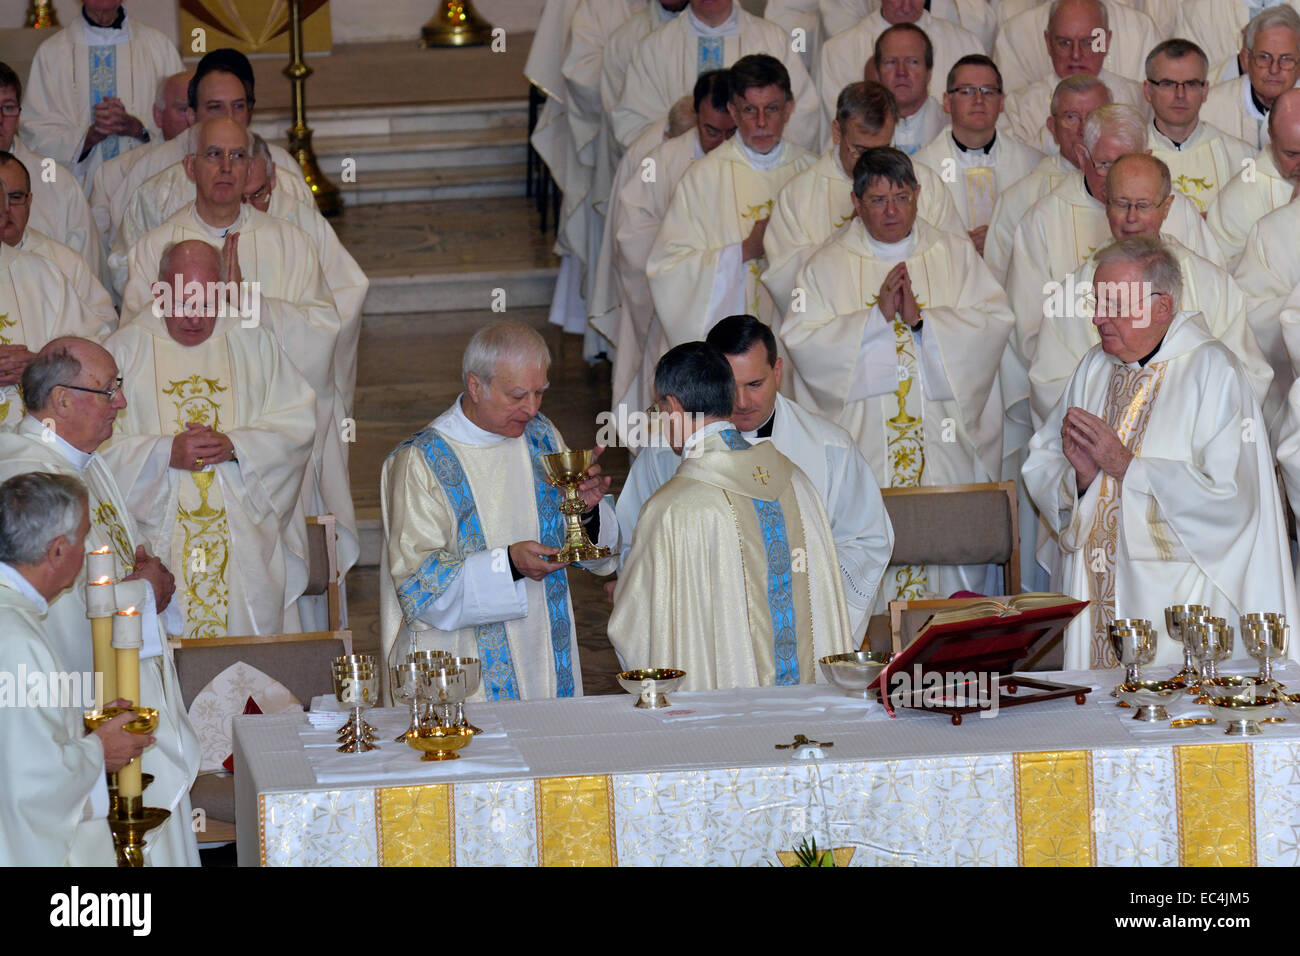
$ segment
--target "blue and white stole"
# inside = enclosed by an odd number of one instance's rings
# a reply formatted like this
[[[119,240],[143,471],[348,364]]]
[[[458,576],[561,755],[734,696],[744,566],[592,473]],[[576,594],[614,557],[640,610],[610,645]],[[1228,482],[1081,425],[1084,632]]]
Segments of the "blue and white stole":
[[[767,560],[767,597],[773,632],[776,681],[777,686],[800,684],[795,605],[794,607],[791,554],[784,514],[778,501],[768,501],[751,498],[762,534]],[[745,450],[752,446],[735,428],[718,432],[719,436],[731,450]]]
[[[440,550],[429,555],[413,575],[398,589],[398,597],[407,623],[413,621],[431,603],[437,600],[461,571],[465,557],[487,549],[473,493],[460,462],[442,435],[430,426],[398,447],[417,446],[440,484],[455,515],[459,557]],[[558,547],[564,544],[564,519],[559,509],[563,494],[545,479],[540,456],[557,451],[550,422],[539,414],[524,428],[533,466],[540,543]],[[571,644],[572,624],[568,611],[567,573],[560,571],[547,575],[544,582],[558,697],[573,697],[575,690]],[[481,678],[487,699],[518,699],[520,695],[504,622],[475,626],[475,637],[481,668]]]
[[[93,117],[94,107],[107,98],[117,96],[116,52],[118,48],[114,45],[97,45],[88,47],[89,57],[89,77],[90,103]],[[116,157],[119,153],[118,136],[109,136],[101,141],[102,156],[105,161]]]

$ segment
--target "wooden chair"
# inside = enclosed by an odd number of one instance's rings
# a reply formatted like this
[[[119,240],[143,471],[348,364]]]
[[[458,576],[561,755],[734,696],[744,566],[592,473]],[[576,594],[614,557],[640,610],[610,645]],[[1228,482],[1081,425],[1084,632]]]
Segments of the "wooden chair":
[[[335,517],[332,513],[306,517],[308,548],[308,580],[304,595],[314,596],[325,594],[328,600],[328,629],[337,632],[341,627],[341,613],[340,590],[342,578],[339,569],[337,550],[337,529]]]
[[[1020,592],[1020,561],[1016,482],[1004,482],[906,488],[881,488],[882,497],[894,531],[894,548],[889,563],[896,565],[958,565],[997,564],[1002,566],[1004,594],[1012,595]],[[896,651],[898,624],[887,615],[873,615],[861,647],[881,653]]]

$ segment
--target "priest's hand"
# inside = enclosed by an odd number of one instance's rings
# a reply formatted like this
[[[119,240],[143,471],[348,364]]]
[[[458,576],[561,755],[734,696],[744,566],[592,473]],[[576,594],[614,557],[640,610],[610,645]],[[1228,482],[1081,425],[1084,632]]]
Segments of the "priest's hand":
[[[988,228],[989,226],[985,225],[969,231],[968,234],[979,255],[983,258]]]
[[[1117,481],[1122,482],[1133,456],[1106,421],[1078,407],[1071,407],[1066,413],[1063,430],[1068,423],[1075,442],[1095,464],[1097,468],[1109,475]]]
[[[548,546],[532,540],[525,540],[511,545],[508,549],[509,559],[517,571],[525,577],[539,581],[555,571],[568,566],[568,562],[553,562],[544,560],[542,556],[553,556],[559,552],[560,548]]]
[[[892,324],[896,316],[900,315],[902,310],[901,299],[901,289],[906,274],[905,263],[898,263],[887,274],[880,287],[876,304],[882,313],[886,322]]]
[[[136,718],[135,712],[126,711],[100,726],[93,732],[99,739],[104,752],[106,769],[109,773],[115,773],[120,770],[132,760],[140,756],[147,747],[155,742],[155,738],[151,736],[129,733],[124,728],[125,723]],[[112,701],[113,706],[130,706],[131,702],[123,699]]]
[[[589,477],[578,485],[578,493],[586,505],[585,515],[595,510],[611,486],[612,478],[607,476],[602,476],[602,469],[598,464],[594,464],[589,468],[587,473]],[[597,445],[593,453],[593,461],[599,458],[604,451],[606,447]]]
[[[1089,454],[1080,447],[1074,437],[1074,431],[1067,421],[1063,421],[1061,429],[1062,443],[1062,449],[1067,459],[1074,468],[1076,475],[1076,490],[1081,494],[1089,487],[1099,471],[1098,467]]]
[[[903,277],[898,294],[899,312],[903,322],[911,328],[917,327],[923,319],[910,282],[910,278],[904,265]]]
[[[763,239],[770,218],[764,218],[756,221],[749,235],[742,243],[742,261],[747,262],[764,257]]]
[[[124,104],[118,97],[107,97],[94,107],[92,117],[94,128],[103,136],[118,135],[139,138],[144,130],[143,122],[128,113]]]
[[[149,555],[142,544],[135,550],[135,570],[122,580],[146,580],[153,589],[156,609],[160,614],[167,606],[175,593],[175,578],[158,557]]]
[[[179,470],[200,471],[209,465],[222,463],[231,459],[234,455],[233,444],[229,437],[204,425],[191,422],[186,424],[186,430],[173,437],[170,466]]]
[[[0,386],[19,384],[26,368],[35,357],[35,353],[31,352],[24,344],[11,344],[9,345],[0,345]]]

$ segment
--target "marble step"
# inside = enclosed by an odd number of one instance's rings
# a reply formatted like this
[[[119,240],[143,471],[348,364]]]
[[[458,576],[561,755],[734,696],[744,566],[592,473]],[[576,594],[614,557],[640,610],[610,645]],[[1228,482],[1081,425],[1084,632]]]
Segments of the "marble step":
[[[363,306],[363,314],[372,315],[420,312],[481,311],[490,318],[495,304],[510,309],[529,307],[546,307],[551,304],[558,268],[536,267],[480,272],[424,272],[408,274],[370,274],[370,285]]]
[[[424,169],[376,170],[358,175],[356,183],[336,182],[348,206],[375,204],[423,202],[456,199],[519,197],[525,194],[526,165],[521,163],[493,166],[472,166],[456,169],[440,168]]]
[[[426,132],[497,128],[513,128],[525,133],[527,127],[528,105],[525,99],[488,101],[448,104],[427,104],[312,108],[309,89],[307,123],[317,141],[323,138],[350,138],[355,139],[399,133]],[[290,109],[258,110],[252,123],[253,130],[265,137],[284,146],[288,130],[293,121]]]

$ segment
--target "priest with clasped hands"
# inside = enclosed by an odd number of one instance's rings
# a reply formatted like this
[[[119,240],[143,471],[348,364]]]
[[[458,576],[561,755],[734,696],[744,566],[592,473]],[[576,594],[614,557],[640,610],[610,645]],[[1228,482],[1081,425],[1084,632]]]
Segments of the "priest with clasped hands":
[[[550,353],[540,333],[518,321],[500,320],[477,331],[463,357],[464,393],[427,427],[397,447],[384,464],[380,488],[387,549],[381,567],[381,636],[385,655],[408,640],[409,631],[435,631],[431,645],[460,656],[477,658],[481,665],[480,699],[520,699],[581,696],[583,686],[565,563],[550,560],[564,543],[565,520],[559,509],[563,493],[547,479],[541,457],[569,448],[555,426],[539,412],[547,388]],[[578,490],[588,508],[581,519],[592,543],[617,549],[620,529],[611,503],[604,498],[610,482],[594,464]],[[582,564],[599,575],[614,571],[616,556]]]

